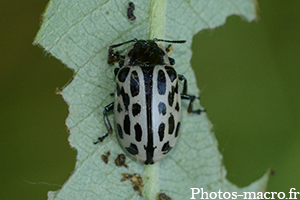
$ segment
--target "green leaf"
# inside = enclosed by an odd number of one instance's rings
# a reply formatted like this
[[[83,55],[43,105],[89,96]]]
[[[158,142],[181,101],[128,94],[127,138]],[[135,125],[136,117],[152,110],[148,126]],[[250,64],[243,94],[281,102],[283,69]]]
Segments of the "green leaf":
[[[241,193],[245,191],[261,192],[267,183],[267,174],[259,180],[244,188],[238,188],[225,179],[226,171],[222,164],[222,157],[217,148],[217,142],[212,130],[212,126],[205,113],[200,115],[187,114],[183,111],[181,133],[178,143],[172,152],[165,158],[156,164],[146,166],[127,156],[128,168],[115,166],[114,161],[119,153],[124,153],[118,142],[115,133],[101,143],[96,145],[92,144],[98,137],[103,135],[107,132],[103,118],[103,107],[112,102],[114,98],[109,94],[114,92],[114,67],[108,66],[107,62],[108,46],[129,40],[134,38],[145,39],[161,38],[171,40],[187,39],[186,44],[174,44],[175,49],[172,53],[172,57],[176,60],[175,68],[179,74],[183,74],[188,80],[189,94],[198,95],[199,91],[196,85],[196,80],[190,64],[192,37],[201,30],[216,27],[225,23],[227,17],[231,15],[240,15],[249,21],[255,20],[255,0],[220,1],[216,0],[153,0],[149,1],[143,0],[134,2],[136,21],[128,21],[127,14],[128,1],[114,0],[116,1],[100,0],[95,1],[87,0],[77,0],[71,1],[51,0],[43,16],[43,23],[34,41],[74,71],[74,77],[70,84],[61,91],[63,97],[69,106],[69,115],[67,119],[67,125],[70,131],[69,143],[78,151],[76,166],[74,172],[59,191],[48,193],[49,199],[156,199],[158,193],[163,192],[174,199],[191,199],[191,188],[203,188],[205,192],[234,191]],[[144,185],[142,198],[132,187],[128,181],[120,182],[123,173],[138,174],[143,175]],[[101,154],[111,150],[110,162],[106,165],[101,158]],[[187,102],[182,102],[183,110],[187,108]],[[200,103],[196,102],[195,107],[200,109]],[[109,115],[110,119],[113,125],[113,115]]]

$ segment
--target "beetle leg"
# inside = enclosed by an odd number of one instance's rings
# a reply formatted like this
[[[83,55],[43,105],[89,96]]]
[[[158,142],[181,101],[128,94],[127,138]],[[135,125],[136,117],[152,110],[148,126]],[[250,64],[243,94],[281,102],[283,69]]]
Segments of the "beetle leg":
[[[186,78],[182,75],[178,74],[178,77],[180,81],[184,81],[183,84],[183,90],[181,94],[186,95],[187,93],[187,82]]]
[[[189,105],[187,111],[188,113],[192,113],[199,114],[202,112],[206,112],[206,110],[199,110],[201,109],[197,110],[193,110],[193,103],[195,99],[199,99],[200,98],[192,95],[182,94],[181,93],[181,98],[183,99],[190,100]]]
[[[109,133],[107,133],[103,136],[98,138],[98,141],[94,142],[94,144],[96,144],[103,141],[105,138],[112,134],[113,130],[108,118],[107,113],[108,112],[112,110],[113,110],[114,106],[114,102],[110,103],[109,105],[105,106],[103,113],[104,117],[104,119],[108,132]]]
[[[166,50],[168,57],[174,49],[174,48],[171,44],[169,45],[168,46],[165,50]]]
[[[200,99],[200,98],[193,95],[188,95],[187,92],[187,82],[186,78],[182,75],[178,74],[178,77],[180,81],[184,81],[183,84],[183,90],[181,94],[181,98],[183,99],[190,100],[189,105],[187,111],[188,113],[192,113],[199,114],[202,112],[207,112],[204,110],[193,110],[193,103],[195,100],[196,99]]]

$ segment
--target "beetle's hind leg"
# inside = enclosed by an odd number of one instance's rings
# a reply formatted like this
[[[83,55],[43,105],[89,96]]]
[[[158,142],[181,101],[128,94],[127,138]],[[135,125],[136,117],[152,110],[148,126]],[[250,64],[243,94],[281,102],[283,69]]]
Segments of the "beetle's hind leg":
[[[94,144],[96,144],[103,141],[105,138],[112,134],[113,130],[107,115],[107,111],[108,112],[114,109],[114,102],[110,103],[109,105],[105,106],[103,113],[104,119],[108,132],[109,133],[107,133],[101,137],[98,138],[98,141],[94,142]]]
[[[187,111],[188,113],[192,113],[199,114],[202,112],[206,112],[206,110],[200,110],[202,109],[194,110],[193,109],[193,103],[195,100],[196,99],[200,99],[200,98],[193,95],[188,95],[187,92],[187,82],[186,78],[182,75],[179,74],[178,77],[180,81],[183,81],[183,90],[181,94],[181,99],[190,100],[189,105]]]
[[[200,99],[200,98],[193,95],[181,94],[181,99],[183,99],[190,100],[189,105],[187,111],[188,113],[192,113],[199,114],[202,112],[206,112],[206,110],[197,109],[199,110],[193,110],[193,103],[195,100],[196,99]]]

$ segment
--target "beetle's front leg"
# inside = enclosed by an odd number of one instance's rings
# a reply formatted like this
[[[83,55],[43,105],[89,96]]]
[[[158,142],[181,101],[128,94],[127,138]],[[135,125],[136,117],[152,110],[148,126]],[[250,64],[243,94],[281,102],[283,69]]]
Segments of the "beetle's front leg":
[[[104,119],[108,132],[109,133],[107,133],[103,136],[98,138],[98,141],[97,141],[93,143],[96,144],[103,141],[105,138],[112,134],[113,130],[107,115],[107,111],[108,112],[114,109],[114,102],[110,103],[109,105],[105,106],[103,113]]]

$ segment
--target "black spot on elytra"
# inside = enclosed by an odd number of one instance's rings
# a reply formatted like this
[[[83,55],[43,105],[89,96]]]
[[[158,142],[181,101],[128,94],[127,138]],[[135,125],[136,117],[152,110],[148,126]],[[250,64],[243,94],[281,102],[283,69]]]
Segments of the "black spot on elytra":
[[[177,77],[177,74],[174,68],[169,66],[166,66],[165,68],[169,77],[172,83]]]
[[[136,145],[131,143],[130,146],[131,147],[125,147],[125,148],[128,152],[129,153],[132,155],[137,155],[139,153],[138,149]]]
[[[117,77],[120,82],[124,83],[128,75],[130,68],[126,67],[125,68],[121,68],[118,73],[118,77]]]
[[[140,142],[142,137],[142,129],[139,123],[137,123],[137,125],[136,123],[134,127],[135,131],[135,137],[136,141]]]
[[[174,102],[174,86],[172,86],[171,90],[168,95],[168,102],[171,107],[172,107],[172,106]]]
[[[159,125],[158,132],[160,141],[163,141],[165,129],[165,125],[166,124],[162,123]]]
[[[171,146],[170,148],[169,141],[165,143],[162,148],[162,151],[164,155],[168,153],[172,148]]]
[[[181,123],[179,122],[178,121],[175,132],[175,136],[176,138],[179,134],[180,127]]]
[[[126,93],[125,92],[123,87],[122,86],[120,93],[122,95],[122,99],[126,110],[128,110],[128,107],[130,102],[129,95]]]
[[[122,108],[120,104],[121,103],[118,103],[117,108],[117,110],[119,113],[122,112]]]
[[[175,127],[174,116],[171,114],[168,120],[169,130],[168,134],[169,132],[170,136],[173,132]]]
[[[174,65],[175,64],[175,60],[173,58],[169,57],[169,61],[171,65]]]
[[[179,111],[180,110],[179,103],[177,101],[175,108],[175,110]]]
[[[133,97],[137,96],[139,93],[139,91],[140,87],[139,89],[140,84],[139,83],[139,79],[138,75],[136,71],[132,71],[130,79],[130,90]]]
[[[124,129],[124,132],[128,135],[130,135],[130,122],[129,115],[126,115],[124,121],[123,125]]]
[[[133,116],[134,116],[138,115],[141,111],[141,106],[138,104],[136,103],[132,105],[132,112]]]
[[[158,92],[160,95],[164,95],[166,92],[166,79],[165,74],[163,70],[159,70],[158,72],[157,81],[157,86]]]
[[[159,113],[165,115],[166,113],[166,107],[165,103],[161,102],[158,104],[158,109]]]
[[[123,133],[122,128],[120,124],[117,124],[117,128],[118,134],[120,139],[123,139]]]
[[[175,87],[174,92],[178,94],[178,82],[177,80]]]

